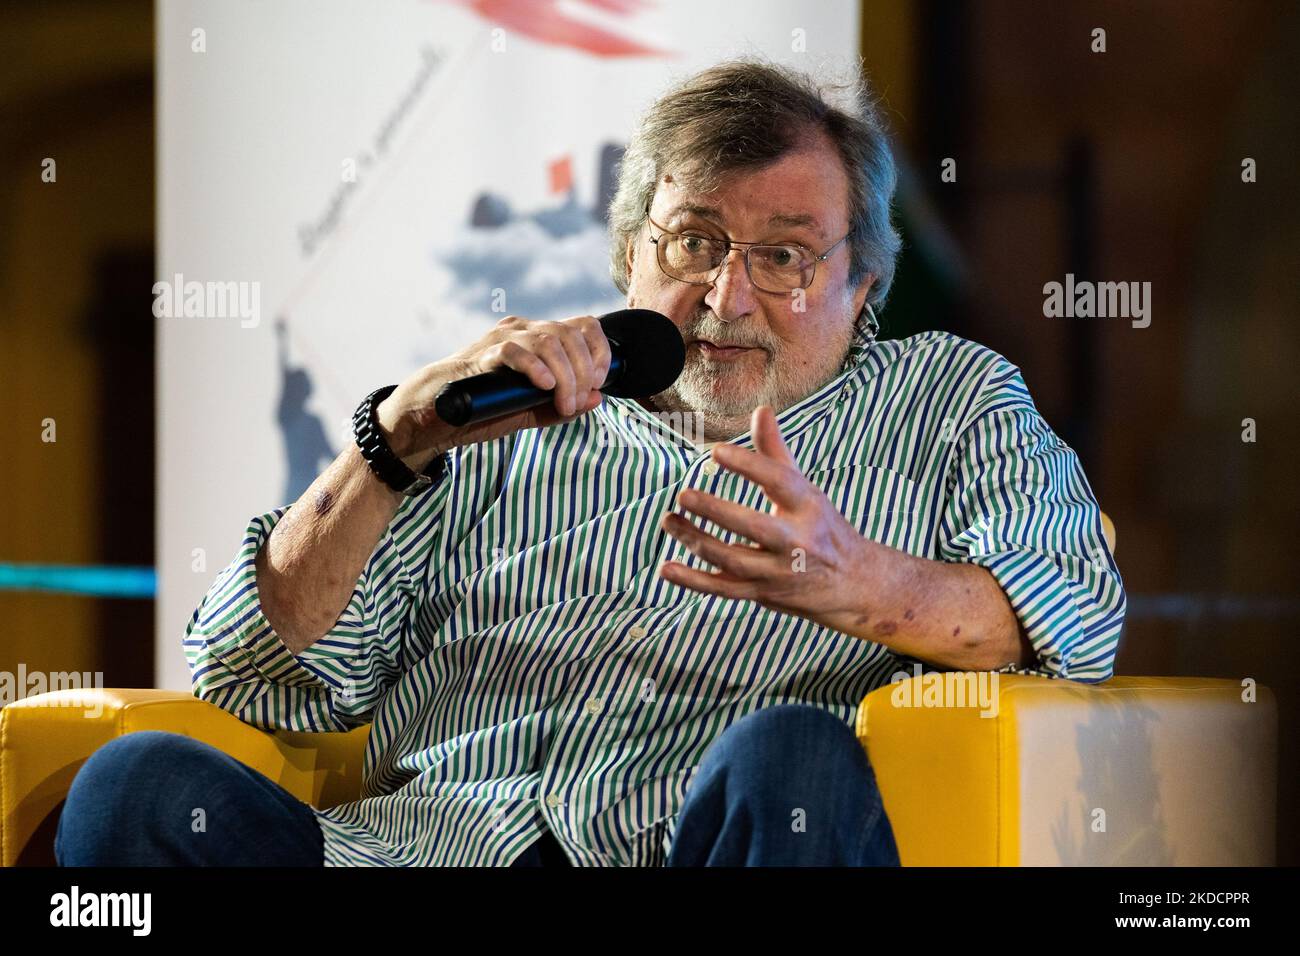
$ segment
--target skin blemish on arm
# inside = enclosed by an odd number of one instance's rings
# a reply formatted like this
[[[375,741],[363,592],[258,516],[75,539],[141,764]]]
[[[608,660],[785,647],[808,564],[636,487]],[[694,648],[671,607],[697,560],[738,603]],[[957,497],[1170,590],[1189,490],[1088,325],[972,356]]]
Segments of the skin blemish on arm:
[[[960,634],[961,630],[960,626],[956,626],[952,632],[952,636],[956,636]]]
[[[323,516],[329,512],[334,503],[334,498],[330,491],[326,490],[321,490],[316,495],[313,503],[316,515]]]
[[[904,619],[910,621],[914,618],[914,611],[910,608],[905,611]]]
[[[877,623],[874,630],[876,634],[884,636],[891,635],[896,632],[897,626],[895,622],[891,620],[883,620]]]

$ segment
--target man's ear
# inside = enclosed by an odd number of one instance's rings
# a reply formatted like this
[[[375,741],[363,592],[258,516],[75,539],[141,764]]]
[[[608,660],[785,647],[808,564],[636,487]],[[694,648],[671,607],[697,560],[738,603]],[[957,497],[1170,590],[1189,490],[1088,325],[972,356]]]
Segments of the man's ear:
[[[634,262],[635,252],[635,237],[629,236],[626,242],[625,251],[625,266],[627,279],[630,280]]]
[[[854,294],[854,309],[852,314],[856,317],[862,313],[870,291],[876,281],[876,276],[869,272],[866,277],[862,280]]]

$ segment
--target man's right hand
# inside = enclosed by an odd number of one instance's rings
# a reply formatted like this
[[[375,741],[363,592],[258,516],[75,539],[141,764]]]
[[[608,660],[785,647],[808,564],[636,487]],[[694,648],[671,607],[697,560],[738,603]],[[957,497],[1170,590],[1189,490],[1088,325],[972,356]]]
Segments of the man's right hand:
[[[413,470],[420,471],[437,455],[453,447],[485,441],[525,428],[541,427],[571,420],[596,407],[603,398],[599,390],[608,373],[611,357],[610,346],[597,317],[583,316],[557,321],[531,321],[508,315],[481,339],[444,360],[427,365],[401,383],[377,408],[378,422],[395,453]],[[525,374],[536,388],[554,392],[553,402],[458,429],[444,422],[435,414],[434,399],[444,384],[503,367]]]

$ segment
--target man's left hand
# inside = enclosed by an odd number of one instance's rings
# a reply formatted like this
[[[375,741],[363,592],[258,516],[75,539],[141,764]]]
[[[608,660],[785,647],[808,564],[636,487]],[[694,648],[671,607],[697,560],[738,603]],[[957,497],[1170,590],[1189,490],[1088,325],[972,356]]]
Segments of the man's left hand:
[[[751,424],[755,450],[721,442],[713,448],[712,457],[721,466],[759,485],[773,507],[770,512],[756,510],[696,489],[683,489],[677,496],[678,507],[737,535],[751,543],[728,543],[702,529],[697,522],[674,512],[666,514],[661,526],[691,552],[718,570],[711,572],[666,560],[658,571],[666,580],[702,593],[753,601],[768,608],[841,628],[846,615],[864,612],[867,606],[864,582],[870,579],[871,544],[837,510],[825,494],[801,473],[778,429],[772,407],[762,405],[754,411]]]

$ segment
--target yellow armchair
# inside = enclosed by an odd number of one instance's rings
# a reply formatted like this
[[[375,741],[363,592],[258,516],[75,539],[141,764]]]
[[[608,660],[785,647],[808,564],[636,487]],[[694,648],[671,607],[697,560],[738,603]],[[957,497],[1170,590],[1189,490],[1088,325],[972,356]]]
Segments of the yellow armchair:
[[[114,737],[145,730],[160,730],[183,734],[213,745],[276,782],[302,800],[321,809],[358,798],[361,786],[363,754],[369,725],[344,733],[264,732],[185,692],[148,689],[106,689],[93,691],[58,691],[22,699],[0,710],[0,865],[53,865],[53,839],[60,810],[77,771],[91,753]]]
[[[990,673],[961,675],[967,681],[985,680],[987,706],[925,706],[928,674],[877,689],[863,700],[856,730],[872,761],[905,865],[1272,865],[1275,855],[1277,710],[1272,692],[1258,687],[1253,701],[1235,681],[1191,678],[1116,678],[1099,685]],[[53,864],[52,842],[60,809],[75,773],[89,755],[113,737],[143,730],[168,730],[208,742],[275,781],[299,798],[321,808],[358,798],[367,726],[345,733],[263,732],[184,692],[109,689],[91,692],[61,691],[23,699],[0,710],[0,863],[7,866]]]
[[[1120,677],[1098,684],[999,674],[987,717],[979,707],[924,707],[924,681],[948,678],[934,673],[872,691],[859,709],[857,732],[869,753],[905,865],[1271,866],[1276,858],[1277,707],[1271,691],[1225,679]]]

